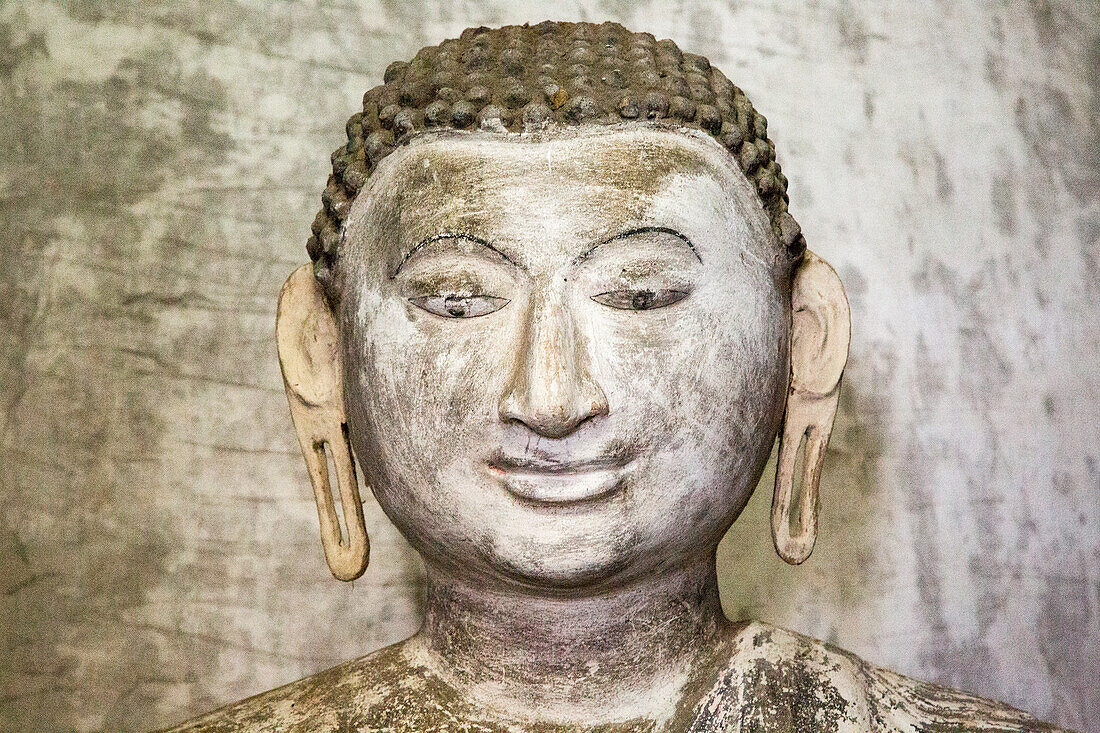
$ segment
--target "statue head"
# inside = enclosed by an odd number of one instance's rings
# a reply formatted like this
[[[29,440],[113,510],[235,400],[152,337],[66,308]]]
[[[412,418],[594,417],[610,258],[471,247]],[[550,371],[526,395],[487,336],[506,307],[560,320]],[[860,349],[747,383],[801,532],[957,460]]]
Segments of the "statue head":
[[[280,359],[297,431],[317,498],[326,555],[336,577],[355,578],[366,568],[368,546],[352,454],[384,511],[430,565],[474,577],[562,591],[616,583],[712,554],[756,486],[777,435],[781,438],[772,523],[777,549],[790,563],[805,560],[814,544],[818,481],[848,347],[848,309],[841,284],[830,267],[811,253],[787,207],[786,187],[765,122],[742,93],[705,59],[613,24],[547,24],[472,30],[392,66],[347,125],[349,142],[333,154],[333,170],[307,248],[313,263],[291,275],[280,299],[278,334]],[[346,526],[340,526],[327,460],[332,459]]]

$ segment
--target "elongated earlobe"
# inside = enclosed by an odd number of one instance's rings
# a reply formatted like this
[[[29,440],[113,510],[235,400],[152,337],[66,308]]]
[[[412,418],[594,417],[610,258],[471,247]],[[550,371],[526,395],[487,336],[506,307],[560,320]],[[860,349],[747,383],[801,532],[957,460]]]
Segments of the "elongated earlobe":
[[[771,517],[773,539],[778,553],[789,564],[800,564],[810,556],[816,539],[819,485],[822,467],[838,404],[840,380],[847,360],[851,329],[849,306],[840,279],[829,265],[808,250],[795,273],[792,286],[791,374],[780,440]],[[797,500],[795,494],[795,476],[801,477]],[[799,451],[803,444],[802,461],[798,466]]]
[[[314,491],[326,559],[333,575],[340,580],[350,581],[362,575],[369,563],[369,543],[345,417],[337,324],[310,267],[306,265],[295,271],[286,281],[279,298],[276,329],[279,358],[292,417]],[[347,532],[342,532],[331,486],[328,464],[329,457],[334,465]]]

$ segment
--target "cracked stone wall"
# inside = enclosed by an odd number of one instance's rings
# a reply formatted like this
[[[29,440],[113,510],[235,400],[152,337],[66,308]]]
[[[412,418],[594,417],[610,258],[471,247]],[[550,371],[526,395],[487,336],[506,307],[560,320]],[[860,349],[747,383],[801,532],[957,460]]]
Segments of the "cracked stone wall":
[[[472,25],[557,19],[617,20],[709,56],[766,114],[809,245],[836,266],[849,289],[854,323],[852,354],[823,488],[822,528],[815,556],[801,568],[786,568],[769,548],[767,477],[720,552],[724,601],[731,616],[754,617],[817,636],[902,672],[1000,698],[1077,730],[1100,730],[1100,310],[1100,5],[1088,0],[725,2],[532,1],[176,2],[26,0],[0,6],[0,730],[139,730],[159,726],[305,675],[407,636],[418,626],[419,562],[371,502],[372,565],[362,580],[346,585],[330,579],[322,558],[311,496],[287,413],[273,346],[273,305],[284,276],[305,260],[304,242],[343,123],[388,64]]]

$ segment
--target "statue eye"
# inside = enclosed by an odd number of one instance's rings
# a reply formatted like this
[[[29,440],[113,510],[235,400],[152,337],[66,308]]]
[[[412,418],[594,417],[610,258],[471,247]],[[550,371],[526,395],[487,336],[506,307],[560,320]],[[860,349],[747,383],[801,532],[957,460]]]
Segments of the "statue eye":
[[[606,306],[623,310],[650,310],[665,307],[681,301],[688,296],[690,291],[678,289],[666,289],[648,290],[642,289],[640,290],[619,290],[609,291],[592,296],[592,300]]]
[[[408,299],[416,306],[435,315],[448,318],[472,318],[482,316],[496,311],[510,303],[508,299],[499,297],[482,295],[463,295],[451,293],[444,295],[432,295],[415,297]]]

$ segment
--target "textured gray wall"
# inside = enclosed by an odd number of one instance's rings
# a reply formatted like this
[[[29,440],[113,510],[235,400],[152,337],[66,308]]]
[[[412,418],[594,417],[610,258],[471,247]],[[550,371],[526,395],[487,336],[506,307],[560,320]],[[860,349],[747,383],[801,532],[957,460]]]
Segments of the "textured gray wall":
[[[418,618],[418,561],[369,501],[373,554],[368,574],[350,586],[331,580],[323,563],[311,495],[288,417],[273,348],[273,305],[284,276],[306,259],[303,240],[346,118],[388,63],[473,25],[558,19],[617,20],[709,56],[767,115],[810,246],[836,265],[848,287],[855,321],[852,354],[823,490],[823,524],[815,556],[801,568],[786,568],[770,549],[765,485],[722,547],[723,594],[728,610],[819,636],[903,672],[1000,698],[1080,730],[1100,730],[1100,173],[1100,5],[1095,2],[659,1],[510,2],[506,0],[335,2],[33,2],[0,7],[0,730],[139,729],[164,724],[358,656],[413,632]]]

